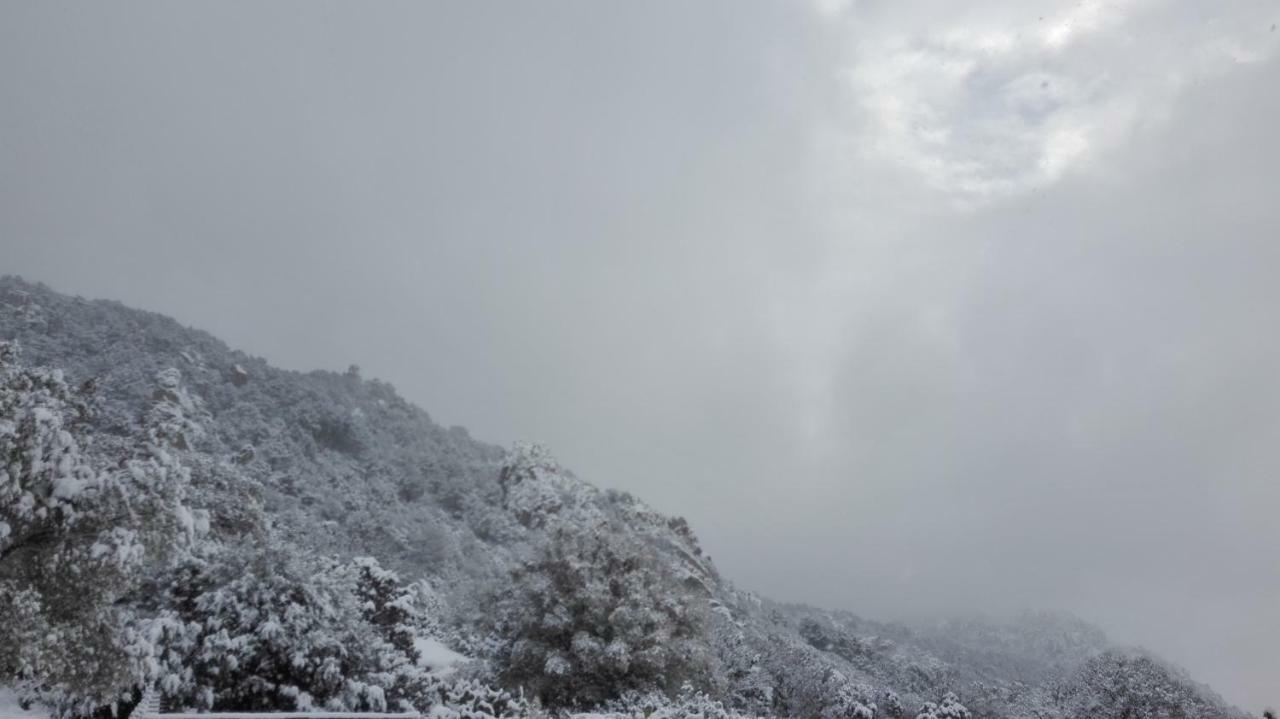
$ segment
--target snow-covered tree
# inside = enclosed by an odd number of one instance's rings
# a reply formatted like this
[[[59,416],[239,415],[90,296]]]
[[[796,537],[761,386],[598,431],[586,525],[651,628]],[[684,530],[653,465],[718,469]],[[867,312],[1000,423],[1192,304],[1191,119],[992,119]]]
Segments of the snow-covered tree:
[[[305,710],[316,708],[355,710],[384,710],[387,706],[386,689],[395,682],[394,671],[412,665],[412,657],[394,648],[364,619],[359,601],[333,569],[301,558],[296,550],[281,546],[242,552],[225,552],[207,561],[194,561],[176,571],[170,586],[170,600],[175,612],[157,623],[163,670],[160,685],[167,702],[209,710]]]
[[[522,699],[470,679],[455,679],[432,673],[418,661],[415,627],[419,620],[418,592],[369,557],[346,561],[310,558],[296,548],[277,544],[262,550],[223,550],[219,556],[191,561],[171,576],[168,602],[172,609],[155,622],[161,666],[159,685],[166,705],[220,711],[245,710],[272,711],[297,710],[378,711],[412,710],[455,719],[526,716],[531,707]]]
[[[827,657],[809,645],[788,643],[784,637],[770,637],[771,650],[763,659],[764,666],[771,676],[775,687],[773,713],[780,715],[824,719],[858,718],[874,716],[875,706],[870,689],[854,683]]]
[[[375,625],[392,645],[415,661],[419,658],[414,645],[416,627],[419,623],[417,600],[418,595],[413,587],[402,583],[398,574],[380,566],[376,559],[369,557],[358,557],[353,562],[355,573],[355,592],[365,619]]]
[[[947,692],[940,703],[926,702],[915,719],[970,719],[971,713],[958,699],[954,693]]]
[[[542,528],[553,518],[564,511],[566,504],[571,502],[572,489],[577,483],[567,480],[566,473],[544,445],[524,442],[514,444],[504,461],[499,473],[499,483],[502,505],[525,527]]]
[[[751,643],[730,609],[717,602],[711,613],[712,645],[718,660],[718,674],[723,685],[722,695],[732,706],[750,713],[763,714],[772,709],[774,701],[774,688],[772,678],[763,665],[761,649]]]
[[[1227,707],[1218,697],[1204,693],[1184,672],[1143,653],[1117,650],[1108,650],[1084,663],[1059,694],[1061,705],[1067,716],[1087,716],[1099,719],[1155,719],[1159,717],[1208,717],[1228,715]]]
[[[885,715],[893,719],[898,719],[904,715],[904,708],[900,698],[897,693],[891,690],[886,690],[882,692],[880,700],[880,706]]]
[[[142,579],[145,566],[170,558],[174,549],[188,545],[200,527],[200,518],[183,505],[186,471],[169,452],[166,424],[180,421],[181,409],[164,408],[165,422],[152,415],[136,440],[93,443],[87,430],[92,386],[71,389],[60,370],[22,366],[15,345],[0,341],[0,679],[18,683],[28,697],[39,697],[63,713],[84,712],[119,699],[146,675],[148,646],[131,612],[121,601]],[[177,377],[170,375],[160,379],[162,386]]]
[[[643,542],[627,533],[624,527],[604,523],[587,529],[557,529],[536,558],[514,572],[513,585],[500,590],[497,628],[504,641],[497,662],[506,683],[527,688],[551,706],[590,705],[615,697],[627,689],[660,689],[673,692],[685,682],[705,683],[712,669],[707,632],[707,601],[684,587]]]

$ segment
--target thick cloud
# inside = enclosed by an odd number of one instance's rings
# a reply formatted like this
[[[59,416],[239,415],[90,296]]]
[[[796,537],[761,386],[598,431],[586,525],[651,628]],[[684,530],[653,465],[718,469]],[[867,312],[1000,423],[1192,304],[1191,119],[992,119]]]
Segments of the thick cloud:
[[[884,3],[835,1],[815,5],[722,3],[385,5],[374,9],[339,4],[66,6],[10,2],[0,15],[0,270],[169,313],[287,367],[343,367],[355,361],[446,421],[493,440],[544,439],[580,474],[689,517],[728,575],[771,596],[838,605],[877,617],[1059,606],[1100,622],[1117,638],[1151,645],[1251,709],[1271,700],[1280,634],[1280,454],[1280,341],[1268,312],[1278,304],[1275,192],[1280,157],[1277,8],[1269,3],[1073,2]]]

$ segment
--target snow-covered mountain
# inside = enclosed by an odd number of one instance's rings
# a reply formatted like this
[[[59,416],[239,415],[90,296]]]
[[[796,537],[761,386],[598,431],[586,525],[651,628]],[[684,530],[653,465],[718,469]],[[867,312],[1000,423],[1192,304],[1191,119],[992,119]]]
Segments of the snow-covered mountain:
[[[389,706],[392,695],[420,710],[469,716],[522,715],[542,711],[718,716],[735,714],[813,717],[1246,717],[1177,669],[1142,651],[1111,646],[1100,630],[1072,617],[1033,613],[1008,624],[954,619],[919,626],[879,623],[844,612],[773,603],[721,577],[684,519],[660,514],[629,494],[599,489],[560,466],[546,448],[533,444],[504,449],[473,438],[461,427],[442,427],[383,382],[361,378],[359,371],[302,373],[280,370],[161,315],[57,293],[46,286],[0,277],[0,340],[16,343],[23,366],[62,369],[69,387],[92,380],[92,411],[83,449],[111,447],[138,435],[160,401],[181,414],[184,429],[166,434],[188,482],[184,501],[207,526],[203,547],[159,566],[119,600],[142,619],[141,677],[159,682],[170,702],[187,706],[264,708]],[[313,644],[344,610],[386,636],[378,652],[400,652],[425,674],[373,652],[365,669],[342,639],[318,648]],[[273,596],[321,597],[322,616],[293,636],[289,625],[309,600],[295,599],[274,619]],[[301,667],[319,655],[318,674],[283,677],[264,668],[270,651],[286,657],[279,666]],[[441,672],[429,656],[471,656]],[[344,608],[332,587],[347,587],[358,600]],[[31,677],[37,664],[5,666],[0,670]],[[245,583],[258,566],[264,584]]]

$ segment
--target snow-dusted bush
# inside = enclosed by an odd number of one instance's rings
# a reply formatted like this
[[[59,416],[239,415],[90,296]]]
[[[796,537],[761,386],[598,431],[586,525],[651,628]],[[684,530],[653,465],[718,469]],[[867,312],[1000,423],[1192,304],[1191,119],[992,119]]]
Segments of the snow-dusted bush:
[[[511,717],[528,715],[528,702],[475,681],[435,675],[421,661],[415,643],[421,619],[420,591],[366,556],[349,562],[311,559],[294,548],[280,547],[244,552],[226,552],[182,566],[171,578],[168,603],[172,608],[153,623],[162,667],[158,684],[167,705],[208,710],[319,710],[378,711],[413,710],[448,717]]]
[[[307,710],[313,708],[378,711],[415,692],[411,676],[415,658],[410,637],[407,648],[396,645],[402,628],[377,600],[368,600],[368,612],[351,579],[371,566],[357,569],[309,560],[286,547],[244,552],[225,552],[180,568],[171,579],[169,603],[174,609],[156,623],[164,670],[159,684],[165,698],[175,705],[206,710]],[[380,626],[369,619],[373,614],[388,622]],[[367,587],[369,595],[377,595],[378,587]]]
[[[885,715],[894,719],[898,719],[903,716],[905,711],[900,698],[897,693],[890,690],[886,690],[882,692],[880,699],[880,706]]]
[[[644,543],[619,526],[603,523],[585,530],[557,529],[536,557],[515,572],[510,587],[502,587],[497,605],[497,630],[503,641],[496,662],[505,683],[527,688],[549,706],[592,705],[618,696],[626,690],[660,689],[674,692],[684,681],[707,682],[712,668],[707,631],[707,600],[688,591]]]
[[[503,689],[491,687],[474,680],[461,679],[453,681],[441,681],[437,686],[438,703],[430,712],[431,719],[515,719],[536,714],[535,709],[523,695],[515,694]]]
[[[705,692],[686,682],[675,697],[656,691],[643,692],[629,691],[599,707],[597,716],[619,719],[744,719],[755,715],[741,713]],[[576,715],[580,718],[591,715]]]
[[[926,702],[915,719],[970,719],[971,713],[958,699],[954,693],[947,692],[940,703]]]

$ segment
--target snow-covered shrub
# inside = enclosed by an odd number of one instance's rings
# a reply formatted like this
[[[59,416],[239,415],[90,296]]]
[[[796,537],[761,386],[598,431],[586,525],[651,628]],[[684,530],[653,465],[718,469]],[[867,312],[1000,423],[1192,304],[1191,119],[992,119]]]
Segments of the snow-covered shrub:
[[[495,688],[473,680],[463,679],[450,682],[443,682],[438,686],[439,703],[431,712],[432,719],[501,719],[527,717],[534,713],[534,709],[527,699],[503,689]]]
[[[167,699],[176,705],[207,710],[263,710],[327,708],[354,710],[383,710],[387,705],[386,689],[394,683],[395,669],[413,664],[411,658],[388,643],[364,617],[356,596],[321,566],[299,558],[288,549],[271,548],[250,553],[225,553],[183,566],[173,577],[169,596],[173,611],[168,622],[161,622],[158,639],[164,670],[159,686]]]
[[[415,643],[421,620],[423,592],[367,557],[345,561],[310,559],[296,548],[276,547],[248,552],[229,551],[182,566],[169,581],[169,610],[153,623],[163,668],[159,684],[167,705],[208,710],[312,710],[384,711],[409,710],[470,718],[524,716],[530,710],[526,702],[472,680],[435,675],[421,661]]]
[[[536,558],[514,572],[511,587],[502,587],[497,602],[497,631],[503,640],[496,663],[505,683],[527,688],[549,706],[594,705],[630,689],[675,691],[684,681],[706,682],[712,667],[707,630],[707,601],[684,588],[646,545],[615,524],[603,523],[586,530],[557,529]]]
[[[941,703],[926,702],[915,719],[970,719],[971,715],[970,711],[960,702],[955,694],[948,692],[942,699]]]
[[[720,701],[686,683],[681,689],[680,693],[673,699],[661,694],[651,694],[625,698],[618,706],[623,715],[648,719],[743,719],[747,716],[727,707]]]
[[[899,695],[891,690],[886,690],[882,692],[880,699],[880,706],[885,715],[894,719],[898,719],[904,715],[905,711]]]

